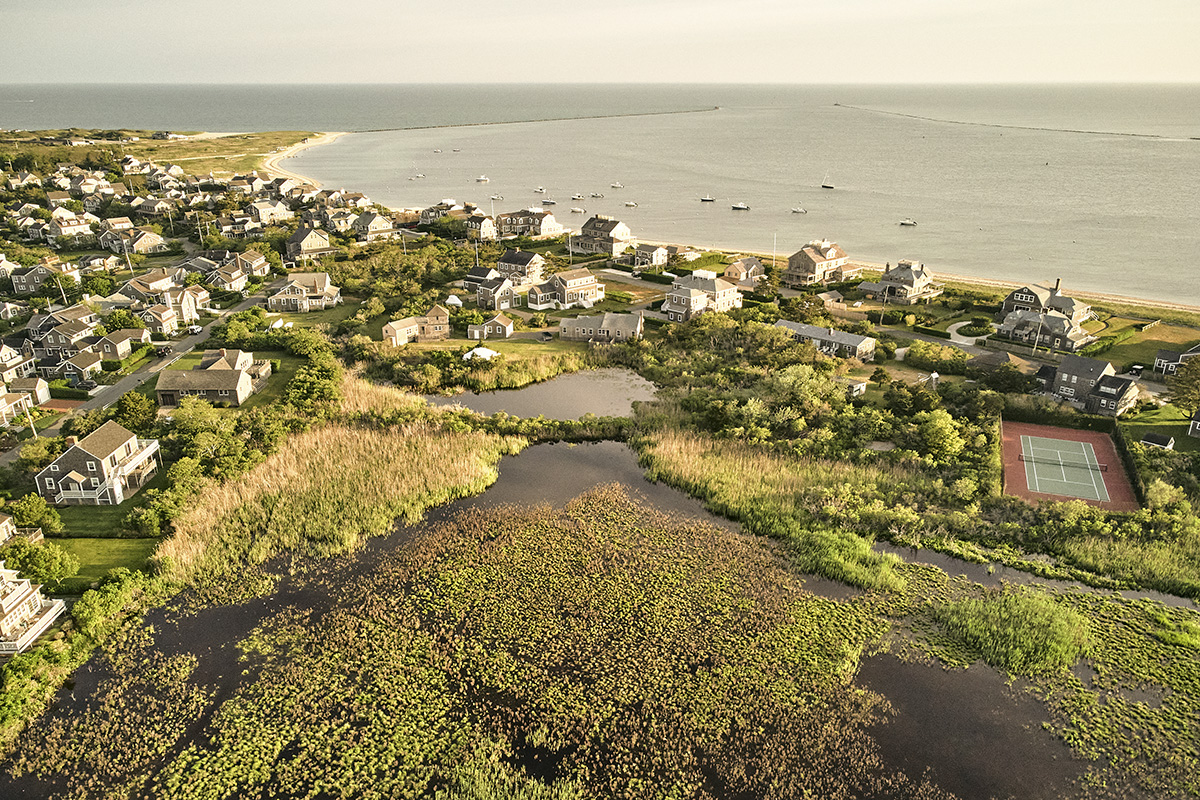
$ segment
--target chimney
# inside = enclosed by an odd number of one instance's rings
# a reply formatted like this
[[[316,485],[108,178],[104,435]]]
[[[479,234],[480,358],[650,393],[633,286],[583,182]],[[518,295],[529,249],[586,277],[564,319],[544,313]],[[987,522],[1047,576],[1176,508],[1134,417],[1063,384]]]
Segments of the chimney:
[[[1061,277],[1057,277],[1054,287],[1054,293],[1057,294],[1060,292],[1061,282]]]
[[[67,436],[64,440],[65,447],[69,448],[77,444],[78,439],[74,436]]]

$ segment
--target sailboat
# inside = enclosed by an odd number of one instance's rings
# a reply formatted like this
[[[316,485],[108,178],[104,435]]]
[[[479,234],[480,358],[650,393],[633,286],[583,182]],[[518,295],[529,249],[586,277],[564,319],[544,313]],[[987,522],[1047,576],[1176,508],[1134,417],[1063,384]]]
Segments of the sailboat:
[[[828,172],[824,178],[821,184],[821,188],[826,189],[833,189],[835,188],[833,184],[829,179]]]

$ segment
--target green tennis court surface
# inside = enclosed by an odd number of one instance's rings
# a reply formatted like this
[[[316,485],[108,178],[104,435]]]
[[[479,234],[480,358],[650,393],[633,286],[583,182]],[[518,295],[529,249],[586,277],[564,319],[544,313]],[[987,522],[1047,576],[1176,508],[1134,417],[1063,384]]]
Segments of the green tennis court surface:
[[[1099,463],[1091,443],[1051,439],[1021,435],[1021,459],[1024,464],[1028,489],[1034,492],[1073,497],[1089,500],[1108,502],[1110,498],[1104,482],[1104,475],[1109,465]]]

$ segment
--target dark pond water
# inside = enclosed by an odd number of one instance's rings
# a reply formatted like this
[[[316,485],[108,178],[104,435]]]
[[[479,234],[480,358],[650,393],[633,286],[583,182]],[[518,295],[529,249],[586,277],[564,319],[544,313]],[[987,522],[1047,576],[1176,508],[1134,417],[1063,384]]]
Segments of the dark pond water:
[[[543,416],[549,419],[576,419],[588,413],[600,416],[629,416],[633,402],[654,400],[655,385],[629,370],[614,368],[605,368],[563,375],[542,383],[532,384],[523,388],[482,393],[467,392],[449,397],[427,395],[426,400],[441,406],[459,405],[482,414],[490,414],[500,411],[519,417]]]
[[[1082,769],[1040,726],[1046,716],[1037,703],[1006,688],[1003,677],[985,666],[950,671],[934,666],[908,664],[891,657],[876,657],[863,662],[858,682],[886,696],[899,713],[874,729],[887,764],[918,778],[927,771],[935,781],[964,798],[1061,796]],[[426,520],[370,542],[361,552],[320,562],[325,584],[330,588],[372,569],[385,555],[403,547],[416,531],[465,510],[511,504],[563,503],[598,484],[621,483],[650,506],[685,518],[704,519],[734,531],[738,525],[709,514],[700,502],[663,485],[647,482],[632,450],[622,443],[539,445],[500,462],[500,478],[486,493],[431,510]],[[243,674],[235,644],[255,627],[286,608],[301,609],[317,619],[343,601],[336,591],[322,591],[289,576],[282,559],[270,568],[284,575],[275,594],[236,605],[205,608],[195,613],[157,608],[145,621],[155,629],[156,649],[171,655],[190,652],[200,660],[194,678],[214,691],[219,702],[255,676]],[[96,686],[108,673],[104,662],[94,659],[78,671],[73,683],[62,691],[50,713],[71,720],[97,704]],[[0,798],[38,798],[50,796],[54,785],[29,778],[14,780],[0,768]],[[806,589],[839,599],[855,596],[856,591],[823,579],[804,577]],[[199,738],[208,719],[194,723],[188,735]],[[949,565],[954,574],[962,572],[957,563]]]

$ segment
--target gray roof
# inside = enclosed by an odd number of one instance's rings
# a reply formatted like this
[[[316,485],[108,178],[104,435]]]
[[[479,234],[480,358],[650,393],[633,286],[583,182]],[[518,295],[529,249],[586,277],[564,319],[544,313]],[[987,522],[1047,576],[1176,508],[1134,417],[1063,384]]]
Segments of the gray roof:
[[[1073,355],[1065,355],[1059,365],[1058,370],[1059,374],[1077,375],[1081,378],[1097,380],[1111,367],[1110,363],[1103,360]]]
[[[498,258],[498,263],[520,266],[529,266],[532,261],[536,258],[540,258],[539,254],[528,251],[524,251],[517,249],[506,249],[504,253]]]
[[[161,371],[155,391],[236,390],[243,381],[249,381],[249,375],[245,371],[237,370],[167,370]]]
[[[130,438],[135,438],[133,433],[114,421],[110,420],[106,422],[93,432],[78,442],[77,446],[101,460],[105,459],[121,448]]]
[[[876,341],[871,337],[858,335],[836,329],[817,326],[785,320],[779,320],[774,325],[783,328],[800,337],[833,343],[858,348],[868,342],[874,343]]]

